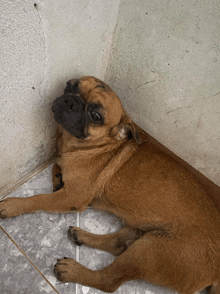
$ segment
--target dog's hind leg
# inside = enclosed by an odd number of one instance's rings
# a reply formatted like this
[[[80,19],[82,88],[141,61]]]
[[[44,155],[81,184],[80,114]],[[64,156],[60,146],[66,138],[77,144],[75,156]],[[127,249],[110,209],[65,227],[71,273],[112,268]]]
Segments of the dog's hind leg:
[[[149,233],[136,240],[130,247],[114,260],[114,262],[102,270],[91,270],[81,265],[74,260],[69,258],[59,259],[55,266],[54,271],[58,279],[64,282],[77,282],[83,285],[96,288],[105,292],[115,292],[119,286],[125,282],[136,279],[143,279],[151,283],[169,288],[182,294],[192,294],[212,284],[211,276],[207,277],[207,273],[203,259],[194,249],[195,245],[190,240],[184,241],[174,237],[168,237],[154,236]]]
[[[116,291],[119,286],[125,282],[130,280],[139,279],[141,276],[141,270],[139,267],[139,263],[136,259],[137,252],[135,248],[131,245],[128,249],[118,257],[117,257],[115,261],[107,267],[102,270],[91,270],[85,267],[74,260],[70,258],[58,259],[56,264],[54,268],[54,272],[58,279],[63,282],[77,282],[83,285],[95,288],[105,292],[112,292]]]
[[[79,246],[83,244],[87,246],[107,251],[117,256],[121,254],[123,252],[135,241],[140,238],[143,234],[142,230],[132,228],[130,227],[126,227],[115,233],[103,235],[92,234],[81,229],[76,227],[70,227],[68,232],[68,236]]]

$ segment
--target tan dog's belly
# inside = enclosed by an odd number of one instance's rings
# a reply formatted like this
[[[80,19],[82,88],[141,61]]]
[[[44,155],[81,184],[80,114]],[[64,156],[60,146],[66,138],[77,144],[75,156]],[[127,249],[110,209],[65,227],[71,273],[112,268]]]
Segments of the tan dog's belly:
[[[91,204],[95,207],[109,210],[120,216],[129,225],[137,228],[153,222],[175,223],[192,226],[193,223],[197,224],[208,218],[212,218],[215,223],[217,214],[212,212],[213,208],[213,204],[200,186],[190,174],[182,168],[173,160],[149,143],[145,143],[139,148],[137,153],[124,165],[115,173],[110,182],[106,185],[104,198],[94,199]]]

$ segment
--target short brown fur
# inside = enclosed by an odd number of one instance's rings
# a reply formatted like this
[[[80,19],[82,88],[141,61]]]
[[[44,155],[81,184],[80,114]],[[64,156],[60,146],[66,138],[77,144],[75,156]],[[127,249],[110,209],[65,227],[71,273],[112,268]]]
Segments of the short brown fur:
[[[205,190],[190,173],[171,157],[149,140],[141,144],[140,131],[130,119],[123,108],[117,96],[104,82],[92,77],[84,77],[78,80],[69,81],[69,89],[74,88],[74,96],[78,88],[78,95],[86,104],[95,103],[102,106],[99,113],[105,117],[103,125],[90,124],[85,128],[86,138],[78,138],[68,133],[63,127],[59,126],[58,133],[58,155],[57,162],[53,169],[53,180],[55,193],[37,195],[27,198],[8,198],[0,203],[0,217],[6,218],[40,210],[55,212],[84,211],[89,204],[95,208],[109,211],[118,216],[126,223],[126,227],[117,233],[101,236],[92,234],[75,227],[69,227],[69,236],[77,245],[85,245],[108,251],[117,256],[114,262],[104,269],[97,271],[89,270],[72,259],[68,258],[60,259],[55,266],[54,272],[59,279],[64,282],[76,282],[108,292],[113,292],[124,282],[134,279],[144,279],[149,282],[168,287],[180,293],[191,294],[209,286],[209,293],[220,294],[220,215]]]

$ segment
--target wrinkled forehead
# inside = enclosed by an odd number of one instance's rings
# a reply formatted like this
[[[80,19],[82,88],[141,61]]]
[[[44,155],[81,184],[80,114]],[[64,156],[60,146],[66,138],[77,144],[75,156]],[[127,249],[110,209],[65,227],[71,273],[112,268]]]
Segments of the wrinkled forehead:
[[[71,84],[72,92],[78,92],[83,99],[88,103],[92,103],[99,104],[103,110],[107,119],[114,123],[119,122],[124,111],[124,110],[118,97],[115,93],[107,84],[100,80],[96,78],[88,76],[90,77],[83,77],[77,80],[71,80],[67,83]]]

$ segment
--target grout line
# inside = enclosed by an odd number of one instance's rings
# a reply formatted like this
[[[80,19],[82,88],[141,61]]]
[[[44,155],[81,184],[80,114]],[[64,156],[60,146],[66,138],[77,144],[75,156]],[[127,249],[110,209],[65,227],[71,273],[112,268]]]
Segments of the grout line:
[[[0,226],[0,230],[1,228],[2,230],[13,243],[19,250],[28,260],[38,272],[46,281],[52,288],[57,294],[59,294],[59,293],[46,277],[44,276],[38,268],[31,260],[27,255],[19,246],[12,238],[3,228],[4,227]]]
[[[81,213],[77,212],[76,220],[77,220],[76,226],[79,228],[80,226],[80,214]],[[79,246],[76,246],[76,261],[79,262]]]
[[[81,213],[77,212],[76,219],[76,227],[78,227],[79,229],[80,225],[80,214]],[[79,262],[79,250],[80,250],[79,246],[76,246],[76,261]],[[79,285],[80,284],[76,283],[76,294],[78,294],[79,290]]]

